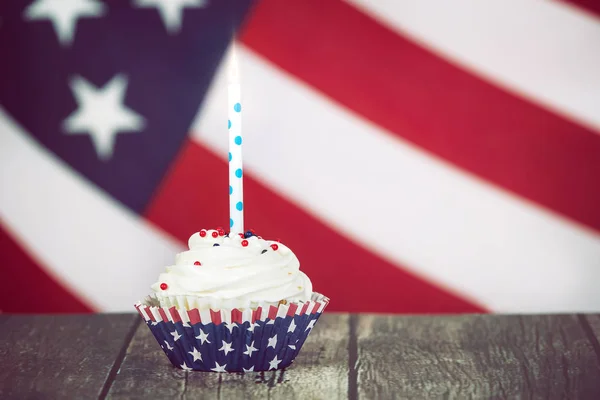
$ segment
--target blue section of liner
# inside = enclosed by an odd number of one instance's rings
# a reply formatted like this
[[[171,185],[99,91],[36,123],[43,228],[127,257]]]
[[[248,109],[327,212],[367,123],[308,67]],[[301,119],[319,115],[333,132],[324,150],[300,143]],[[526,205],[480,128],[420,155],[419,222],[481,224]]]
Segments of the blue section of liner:
[[[175,367],[200,371],[244,372],[280,369],[289,366],[297,355],[321,313],[279,317],[274,320],[256,321],[253,325],[246,321],[242,324],[228,324],[198,323],[194,325],[181,322],[157,322],[147,321],[148,327],[171,362]]]

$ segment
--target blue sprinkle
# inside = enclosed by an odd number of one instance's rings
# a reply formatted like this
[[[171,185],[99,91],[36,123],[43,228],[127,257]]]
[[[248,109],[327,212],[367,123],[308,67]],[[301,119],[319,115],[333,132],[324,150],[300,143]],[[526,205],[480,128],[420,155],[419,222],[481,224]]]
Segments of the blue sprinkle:
[[[246,237],[244,238],[249,238],[255,235],[250,231],[246,231],[248,232],[245,232],[244,236]]]
[[[242,202],[238,202],[236,205],[236,209],[239,211],[242,211],[243,209],[243,204]]]
[[[233,227],[234,223],[233,219],[230,218],[230,227]]]
[[[220,246],[220,244],[216,243],[215,244],[214,242],[213,247]]]
[[[236,103],[234,106],[234,111],[237,112],[241,112],[241,105],[240,103]]]
[[[231,195],[233,191],[233,190],[232,186],[229,186],[229,194]]]
[[[231,122],[232,121],[228,120],[228,129],[232,128],[231,127]]]
[[[232,159],[232,155],[229,151],[229,161],[230,163]]]
[[[241,178],[243,174],[241,168],[239,168],[235,171],[235,175],[237,178]]]
[[[234,140],[235,144],[237,145],[241,145],[242,143],[242,137],[240,136],[236,136]]]

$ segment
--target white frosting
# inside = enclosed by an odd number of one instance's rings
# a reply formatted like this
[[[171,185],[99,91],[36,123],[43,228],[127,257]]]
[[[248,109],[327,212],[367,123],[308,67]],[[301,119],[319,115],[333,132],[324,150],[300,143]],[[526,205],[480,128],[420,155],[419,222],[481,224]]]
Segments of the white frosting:
[[[260,239],[256,236],[243,239],[238,235],[212,237],[214,230],[205,230],[206,236],[201,238],[200,233],[193,234],[188,241],[189,250],[178,254],[174,266],[167,267],[166,272],[160,274],[157,282],[151,286],[159,300],[171,298],[175,296],[195,296],[206,297],[212,305],[223,304],[232,307],[241,307],[260,302],[278,302],[282,300],[293,302],[310,300],[312,292],[312,284],[309,278],[299,270],[299,260],[289,248],[278,242]],[[247,240],[248,246],[242,246],[242,240]],[[271,248],[272,243],[277,245],[277,251]],[[161,289],[162,284],[168,285],[165,290]],[[201,265],[193,265],[199,261]]]

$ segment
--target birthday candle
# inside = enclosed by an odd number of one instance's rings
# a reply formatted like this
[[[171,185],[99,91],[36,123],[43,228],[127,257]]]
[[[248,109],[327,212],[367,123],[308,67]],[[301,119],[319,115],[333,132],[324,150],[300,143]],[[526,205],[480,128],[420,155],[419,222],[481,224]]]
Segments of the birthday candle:
[[[244,208],[243,193],[242,141],[243,141],[241,125],[242,117],[242,107],[239,68],[235,52],[235,44],[232,44],[231,54],[229,68],[228,97],[228,119],[229,141],[229,167],[230,231],[233,233],[243,233],[244,229],[243,212]]]

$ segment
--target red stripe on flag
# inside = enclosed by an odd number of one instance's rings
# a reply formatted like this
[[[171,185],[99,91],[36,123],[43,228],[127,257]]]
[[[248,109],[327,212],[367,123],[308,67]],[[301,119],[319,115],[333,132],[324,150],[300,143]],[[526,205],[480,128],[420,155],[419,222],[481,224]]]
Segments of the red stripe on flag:
[[[592,13],[596,17],[600,17],[600,1],[596,0],[561,0],[566,3],[575,5],[588,12]]]
[[[363,117],[437,155],[502,187],[600,231],[600,186],[597,181],[600,174],[600,135],[499,88],[454,65],[384,26],[345,2],[336,0],[312,0],[294,1],[264,0],[258,3],[241,36],[243,43],[287,71]]]
[[[335,300],[332,311],[363,312],[450,313],[463,312],[482,312],[482,308],[442,289],[390,263],[352,242],[317,219],[270,190],[253,177],[251,173],[245,173],[244,188],[246,227],[255,229],[264,238],[285,238],[284,242],[292,248],[301,262],[301,268],[311,279],[315,290]],[[185,243],[191,234],[201,229],[224,225],[228,219],[228,177],[227,162],[218,158],[208,150],[192,141],[188,140],[145,213],[148,219]]]
[[[257,309],[252,311],[252,314],[251,323],[255,323],[256,320],[260,320],[261,317],[262,307],[258,307]]]
[[[269,319],[273,320],[276,318],[278,310],[278,308],[274,306],[270,306],[269,308],[268,317]]]
[[[300,312],[299,315],[304,315],[306,312],[309,306],[309,302],[305,302],[302,307]]]
[[[0,222],[0,263],[3,267],[3,282],[5,283],[0,291],[0,311],[15,313],[87,313],[94,312],[93,308],[85,303],[56,280],[25,251],[21,246],[9,233]]]

